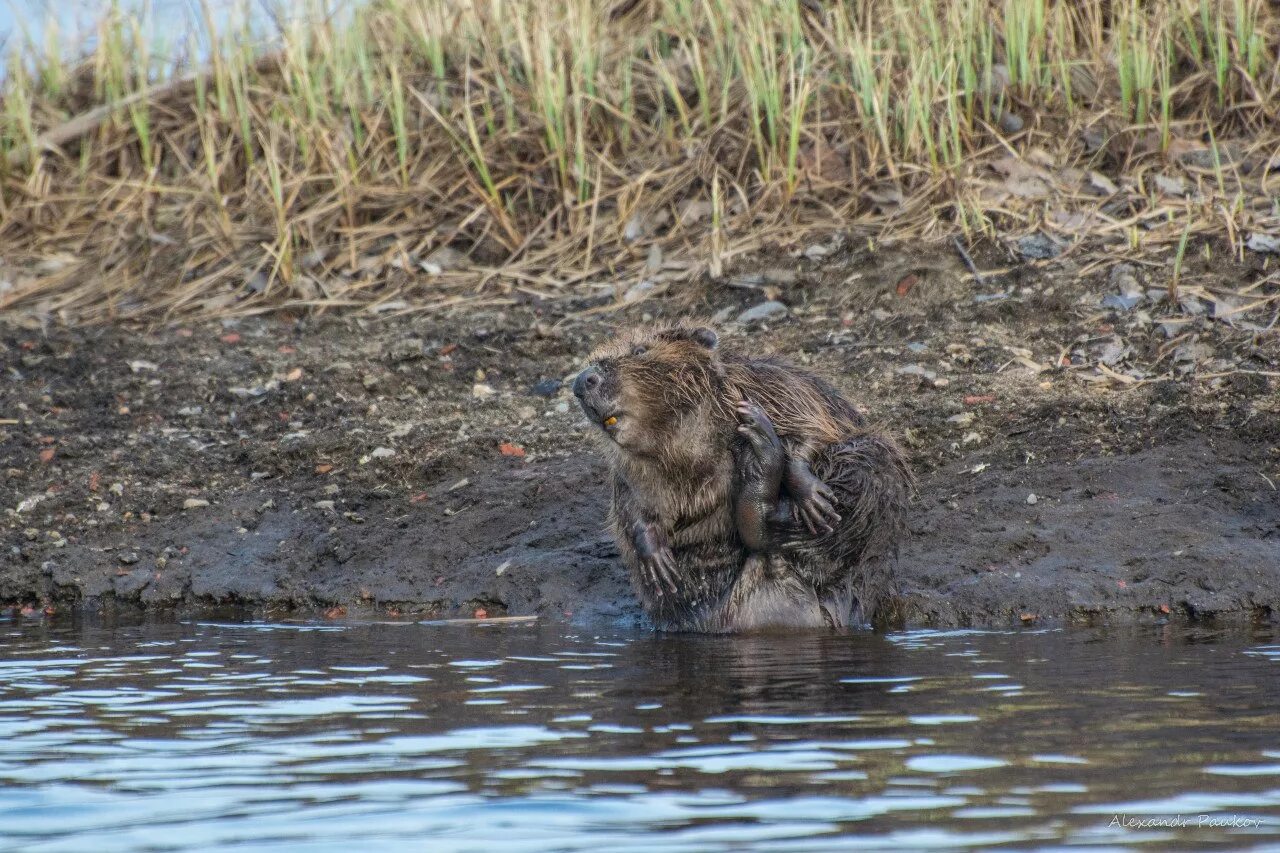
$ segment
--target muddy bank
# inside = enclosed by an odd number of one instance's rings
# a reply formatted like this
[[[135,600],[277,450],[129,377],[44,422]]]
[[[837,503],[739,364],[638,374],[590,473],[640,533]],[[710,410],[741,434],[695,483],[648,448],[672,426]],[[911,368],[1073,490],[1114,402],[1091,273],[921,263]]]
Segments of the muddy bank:
[[[641,619],[602,523],[607,504],[604,476],[564,384],[587,349],[616,323],[687,314],[719,318],[725,346],[779,352],[829,375],[908,446],[922,481],[899,571],[906,612],[914,624],[944,625],[1168,618],[1269,618],[1280,603],[1280,412],[1277,335],[1247,316],[1225,323],[1193,305],[1164,302],[1129,285],[1158,285],[1159,269],[1073,269],[1068,261],[1014,268],[976,283],[946,250],[924,255],[884,250],[838,251],[816,263],[784,254],[754,259],[726,277],[617,309],[615,291],[556,296],[511,290],[439,314],[311,320],[287,317],[148,329],[42,330],[11,316],[0,334],[5,383],[0,422],[0,602],[39,609],[243,605],[262,610],[394,615],[542,614],[552,618],[635,622]],[[1195,271],[1209,290],[1214,274],[1238,282],[1254,270]],[[986,269],[1005,259],[978,256]]]

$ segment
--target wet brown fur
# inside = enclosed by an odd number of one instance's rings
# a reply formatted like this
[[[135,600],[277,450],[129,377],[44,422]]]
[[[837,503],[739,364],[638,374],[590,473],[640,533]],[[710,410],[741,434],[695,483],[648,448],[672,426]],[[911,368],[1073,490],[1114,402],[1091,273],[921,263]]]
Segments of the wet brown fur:
[[[611,523],[641,603],[660,628],[674,630],[728,631],[795,627],[836,627],[874,620],[892,587],[891,565],[903,527],[911,477],[903,456],[891,439],[867,428],[860,414],[830,383],[811,373],[774,358],[750,358],[713,350],[696,340],[694,325],[677,325],[628,329],[593,352],[590,361],[606,372],[623,415],[616,441],[601,435],[613,472]],[[746,397],[764,408],[788,454],[801,455],[834,493],[841,520],[832,533],[809,538],[798,548],[764,554],[748,552],[738,535],[733,513],[736,455],[745,451],[737,433],[736,404]],[[628,524],[643,516],[667,530],[680,580],[677,592],[661,592],[645,582]]]

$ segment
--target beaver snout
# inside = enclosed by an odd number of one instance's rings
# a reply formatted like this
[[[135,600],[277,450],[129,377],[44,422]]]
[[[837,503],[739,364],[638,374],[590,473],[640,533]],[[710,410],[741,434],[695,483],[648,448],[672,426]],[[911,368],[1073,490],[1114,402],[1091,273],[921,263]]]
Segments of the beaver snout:
[[[605,381],[609,378],[596,366],[592,365],[580,373],[573,383],[573,392],[578,399],[582,408],[589,418],[604,428],[607,433],[614,434],[621,413],[618,409],[616,398],[617,384],[614,380]]]
[[[598,368],[594,365],[585,369],[578,375],[573,384],[573,393],[581,400],[585,401],[586,395],[590,392],[598,388],[602,382],[601,374]]]

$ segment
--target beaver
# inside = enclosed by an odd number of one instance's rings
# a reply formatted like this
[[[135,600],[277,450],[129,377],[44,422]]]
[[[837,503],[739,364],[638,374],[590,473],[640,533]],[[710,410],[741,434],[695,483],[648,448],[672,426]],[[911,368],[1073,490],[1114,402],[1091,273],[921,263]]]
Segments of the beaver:
[[[754,358],[720,351],[716,332],[705,326],[678,324],[628,329],[596,349],[572,386],[585,414],[596,425],[612,469],[611,527],[641,604],[659,629],[716,632],[787,628],[839,628],[876,620],[890,593],[892,564],[903,529],[913,479],[903,453],[890,438],[867,427],[859,411],[827,380],[774,357]]]

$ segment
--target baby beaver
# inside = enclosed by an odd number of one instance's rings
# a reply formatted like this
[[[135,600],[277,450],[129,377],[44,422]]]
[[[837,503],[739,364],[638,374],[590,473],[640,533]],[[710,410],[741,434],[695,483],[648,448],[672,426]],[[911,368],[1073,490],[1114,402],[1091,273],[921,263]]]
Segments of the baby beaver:
[[[720,353],[714,330],[679,324],[630,330],[598,348],[572,387],[587,417],[598,426],[612,470],[611,526],[641,603],[660,629],[720,632],[806,627],[838,628],[874,620],[891,587],[891,563],[902,530],[912,479],[903,454],[890,439],[867,429],[855,408],[826,380],[779,360]]]

